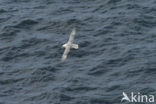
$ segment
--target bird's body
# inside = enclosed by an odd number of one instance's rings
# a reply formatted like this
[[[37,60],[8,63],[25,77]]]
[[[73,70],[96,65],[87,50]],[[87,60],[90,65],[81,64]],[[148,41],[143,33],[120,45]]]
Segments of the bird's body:
[[[78,49],[78,44],[73,44],[73,41],[76,33],[76,29],[74,28],[71,33],[70,36],[70,37],[67,43],[62,46],[64,49],[65,47],[65,50],[62,56],[61,62],[64,62],[65,61],[70,50],[72,48]]]

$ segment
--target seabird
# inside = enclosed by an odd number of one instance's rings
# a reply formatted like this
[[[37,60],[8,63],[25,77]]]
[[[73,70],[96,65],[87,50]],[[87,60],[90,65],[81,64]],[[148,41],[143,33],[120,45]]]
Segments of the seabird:
[[[65,61],[70,50],[70,48],[78,49],[78,44],[73,44],[74,38],[76,33],[76,29],[74,28],[73,28],[69,38],[68,42],[61,46],[64,48],[65,48],[65,50],[62,56],[61,62],[64,62]]]

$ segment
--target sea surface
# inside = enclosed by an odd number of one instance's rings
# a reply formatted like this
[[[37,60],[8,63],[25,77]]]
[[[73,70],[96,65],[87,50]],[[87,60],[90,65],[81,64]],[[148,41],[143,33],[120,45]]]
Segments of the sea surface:
[[[155,96],[155,104],[156,102],[156,0],[0,0],[0,104],[134,104],[127,101],[121,102],[123,92],[130,96],[131,92]],[[64,49],[60,47],[67,42],[73,27],[77,30],[74,43],[79,44],[79,50],[71,49],[67,59],[64,63],[60,62]]]

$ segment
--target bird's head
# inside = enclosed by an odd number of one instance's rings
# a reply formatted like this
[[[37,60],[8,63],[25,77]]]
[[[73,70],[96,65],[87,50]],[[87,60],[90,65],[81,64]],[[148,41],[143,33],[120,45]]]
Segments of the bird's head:
[[[63,44],[65,45],[62,45],[62,48],[65,48],[67,44]]]

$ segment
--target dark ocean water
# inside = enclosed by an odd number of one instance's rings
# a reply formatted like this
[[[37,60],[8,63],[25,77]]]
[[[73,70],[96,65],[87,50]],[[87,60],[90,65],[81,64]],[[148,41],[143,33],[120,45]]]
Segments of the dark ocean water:
[[[147,95],[151,94],[156,96],[156,0],[0,0],[0,104],[121,104],[122,92],[129,94],[132,92],[136,93],[147,94]],[[66,43],[69,37],[69,35],[73,27],[78,28],[74,42],[79,44],[79,50],[72,49],[69,54],[67,60],[63,63],[59,63],[64,49],[61,48],[62,44]],[[130,104],[126,102],[122,104]]]

